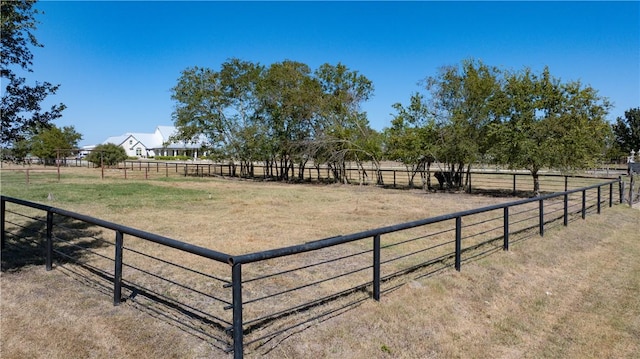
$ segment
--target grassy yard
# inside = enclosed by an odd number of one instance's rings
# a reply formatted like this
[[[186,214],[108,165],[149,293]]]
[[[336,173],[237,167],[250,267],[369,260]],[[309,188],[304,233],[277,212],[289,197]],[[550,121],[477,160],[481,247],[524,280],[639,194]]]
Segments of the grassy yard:
[[[247,356],[353,358],[377,357],[434,358],[523,357],[631,357],[640,350],[640,302],[637,298],[640,293],[640,211],[618,205],[599,216],[589,215],[586,221],[550,229],[543,238],[533,236],[514,245],[509,253],[499,253],[464,264],[461,274],[451,270],[418,279],[384,295],[381,302],[366,301],[358,307],[248,351]],[[61,183],[43,177],[26,186],[23,174],[2,172],[2,194],[44,203],[234,254],[263,250],[492,204],[513,198],[381,189],[367,186],[316,186],[215,179],[170,178],[141,181],[96,178],[95,170],[81,169],[64,173]],[[68,263],[46,273],[42,265],[28,265],[2,272],[0,289],[2,326],[1,353],[3,358],[46,357],[52,358],[161,357],[176,358],[229,357],[211,344],[129,301],[113,308],[108,289],[93,285]]]

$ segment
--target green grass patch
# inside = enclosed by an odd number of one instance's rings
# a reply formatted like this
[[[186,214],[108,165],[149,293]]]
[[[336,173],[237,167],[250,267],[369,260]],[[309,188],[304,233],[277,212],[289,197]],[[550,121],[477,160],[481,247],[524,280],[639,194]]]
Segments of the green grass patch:
[[[160,183],[169,181],[157,181],[114,183],[110,181],[105,183],[74,183],[42,182],[27,185],[27,184],[15,181],[9,181],[3,175],[2,184],[2,194],[8,196],[36,202],[45,203],[51,197],[53,203],[78,204],[90,204],[99,202],[104,206],[111,209],[127,208],[132,209],[154,207],[170,207],[178,203],[183,206],[185,202],[201,201],[210,199],[210,191],[180,188],[163,185]]]

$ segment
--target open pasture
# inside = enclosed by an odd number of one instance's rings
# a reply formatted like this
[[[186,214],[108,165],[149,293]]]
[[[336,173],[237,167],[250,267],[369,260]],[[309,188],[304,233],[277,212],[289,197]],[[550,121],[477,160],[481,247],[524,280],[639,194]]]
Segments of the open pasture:
[[[3,195],[32,200],[156,233],[193,244],[234,254],[247,253],[286,246],[488,205],[513,198],[385,190],[368,186],[306,186],[213,179],[160,179],[149,181],[95,180],[78,173],[58,183],[3,186]],[[138,240],[125,238],[127,268],[123,276],[128,285],[124,293],[132,307],[143,307],[195,336],[203,337],[208,344],[219,349],[225,349],[225,338],[219,332],[229,325],[229,313],[221,309],[229,300],[229,291],[224,289],[229,280],[228,266]],[[262,326],[284,325],[293,318],[278,313],[313,299],[317,292],[296,290],[295,296],[289,294],[298,282],[313,283],[309,287],[338,293],[360,281],[365,285],[370,279],[370,243],[355,242],[348,246],[335,247],[285,259],[276,259],[247,266],[245,270],[245,317],[254,318],[255,331],[249,333],[248,339],[259,352],[273,343],[273,336],[261,337]],[[108,280],[95,280],[96,274],[111,272],[109,234],[94,228],[86,228],[73,223],[59,223],[58,239],[67,240],[68,248],[59,247],[61,252],[71,249],[77,239],[93,241],[90,254],[65,253],[78,258],[83,266],[74,265],[75,260],[63,260],[55,266],[88,280],[108,293]],[[429,227],[428,232],[417,230],[382,237],[386,259],[382,273],[394,274],[420,262],[414,254],[425,248],[425,239],[437,259],[440,247],[443,255],[451,251],[451,226]],[[469,217],[469,225],[479,228],[475,232],[491,237],[501,223],[498,217],[488,216]],[[333,298],[336,314],[347,311],[369,296],[365,290],[342,298]],[[312,325],[317,308],[301,308],[301,315],[311,319],[301,327]],[[415,274],[425,277],[452,265],[443,258],[442,266]],[[388,281],[384,292],[393,292],[406,281]],[[317,280],[318,273],[330,279],[346,270],[352,273],[330,280]],[[527,208],[523,208],[520,223],[531,221]],[[481,236],[473,235],[464,240],[482,242]],[[523,239],[535,237],[532,233],[524,233]],[[178,285],[188,283],[189,291]],[[175,267],[174,262],[191,270]],[[490,247],[489,251],[496,251],[500,246]]]

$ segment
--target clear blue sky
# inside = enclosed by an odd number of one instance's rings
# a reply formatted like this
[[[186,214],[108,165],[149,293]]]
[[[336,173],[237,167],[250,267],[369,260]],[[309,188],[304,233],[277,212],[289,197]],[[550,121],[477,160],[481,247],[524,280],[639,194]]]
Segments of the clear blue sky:
[[[68,105],[63,117],[55,122],[58,127],[72,125],[84,136],[81,145],[102,143],[107,137],[130,132],[153,132],[156,125],[173,125],[171,117],[175,103],[169,97],[183,69],[195,66],[218,69],[223,62],[232,57],[267,65],[287,59],[303,62],[315,69],[324,63],[342,63],[373,81],[375,88],[374,97],[364,105],[373,128],[380,130],[390,125],[393,102],[406,103],[413,92],[420,91],[419,80],[436,74],[439,66],[459,64],[464,59],[473,58],[504,69],[517,70],[529,67],[538,72],[547,64],[552,74],[563,81],[578,80],[595,88],[614,103],[609,120],[623,115],[625,110],[640,106],[640,2],[632,2],[249,2],[68,2],[44,1],[35,4],[42,12],[36,36],[45,47],[34,51],[33,79],[61,84],[59,92],[49,101]]]

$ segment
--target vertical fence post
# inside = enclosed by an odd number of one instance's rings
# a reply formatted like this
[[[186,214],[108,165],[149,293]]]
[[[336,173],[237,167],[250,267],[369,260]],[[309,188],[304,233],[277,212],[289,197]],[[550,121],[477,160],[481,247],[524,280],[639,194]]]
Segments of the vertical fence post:
[[[586,217],[586,190],[582,190],[582,219],[585,219]]]
[[[116,231],[115,246],[115,257],[114,280],[114,284],[113,305],[118,306],[121,301],[122,272],[123,256],[123,233],[120,231]]]
[[[513,194],[514,196],[517,192],[516,191],[516,174],[513,174]]]
[[[564,178],[565,176],[564,180],[565,178],[564,185],[564,191],[567,192],[568,190],[568,176],[565,175]]]
[[[46,266],[46,270],[49,271],[52,269],[53,247],[53,238],[52,234],[53,226],[53,212],[47,210],[46,229],[46,260],[45,264]]]
[[[631,207],[633,206],[633,202],[634,192],[633,194],[634,188],[634,178],[633,174],[630,174],[629,177],[630,177],[629,194],[629,206]]]
[[[396,185],[396,171],[394,168],[393,173],[393,186],[395,189]]]
[[[148,171],[149,167],[145,167],[145,179],[148,179]]]
[[[168,178],[169,176],[168,167],[168,163],[165,163],[165,177]]]
[[[601,186],[598,186],[597,189],[597,213],[600,214],[601,212]]]
[[[565,192],[564,197],[564,201],[563,218],[563,222],[564,226],[568,226],[568,193]]]
[[[619,202],[621,205],[624,201],[624,182],[621,176],[618,177],[619,183]]]
[[[509,248],[509,206],[505,207],[504,206],[503,223],[503,250],[508,252]]]
[[[5,225],[5,220],[6,202],[3,197],[0,200],[0,249],[4,250],[6,244]]]
[[[28,186],[29,182],[29,173],[30,169],[27,169],[26,172],[26,183]]]
[[[242,273],[241,264],[237,264],[233,264],[232,269],[232,288],[233,324],[233,345],[234,359],[243,359],[243,317],[242,298]]]
[[[380,256],[380,235],[378,234],[373,237],[373,299],[379,302],[380,298],[380,261],[381,263]]]
[[[124,169],[124,178],[126,181],[127,177],[127,168],[125,164]]]
[[[609,186],[609,207],[612,207],[613,203],[613,183],[610,183]]]
[[[459,215],[457,218],[456,216],[455,245],[455,269],[460,272],[461,266],[461,221],[462,219]]]
[[[544,202],[541,198],[541,200],[539,200],[539,232],[540,236],[544,236]]]

